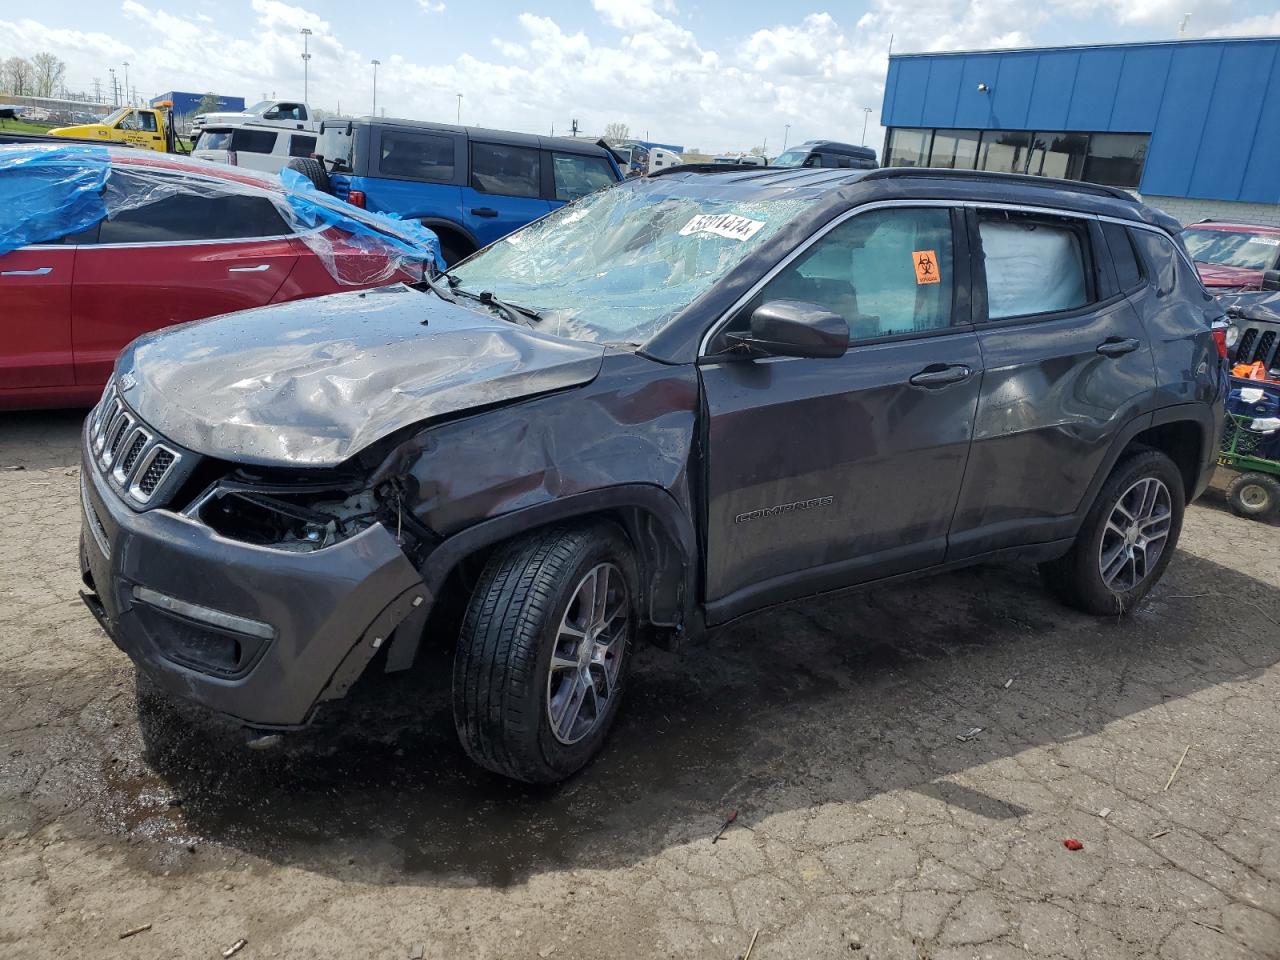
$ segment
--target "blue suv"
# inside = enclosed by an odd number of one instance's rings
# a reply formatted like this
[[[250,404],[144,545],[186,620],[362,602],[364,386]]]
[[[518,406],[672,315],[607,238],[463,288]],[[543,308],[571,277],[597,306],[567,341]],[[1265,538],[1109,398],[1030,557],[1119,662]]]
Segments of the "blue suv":
[[[438,234],[445,260],[450,265],[566,203],[624,179],[615,156],[606,146],[594,142],[408,120],[366,117],[358,119],[324,121],[314,158],[295,158],[288,165],[309,178],[318,187],[362,208],[418,220]]]

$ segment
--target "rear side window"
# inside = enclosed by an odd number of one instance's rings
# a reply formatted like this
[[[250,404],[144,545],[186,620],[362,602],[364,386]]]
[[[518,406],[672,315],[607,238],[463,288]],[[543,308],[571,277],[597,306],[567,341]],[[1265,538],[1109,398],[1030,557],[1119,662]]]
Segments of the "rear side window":
[[[273,152],[278,134],[273,131],[265,131],[242,129],[233,130],[230,150],[240,152],[269,154]]]
[[[312,136],[295,135],[291,135],[289,147],[289,157],[310,157],[315,150],[316,146],[316,138]]]
[[[452,137],[422,133],[388,130],[381,130],[379,136],[378,171],[380,175],[396,178],[444,182],[453,182],[455,165],[455,141]]]
[[[1127,292],[1138,286],[1142,282],[1143,274],[1127,229],[1120,224],[1103,221],[1101,225],[1115,268],[1120,290]]]
[[[201,150],[231,150],[232,132],[227,130],[205,130],[200,136],[197,148]]]
[[[539,152],[535,149],[520,147],[472,142],[471,150],[471,186],[478,191],[490,194],[536,198],[540,196],[540,169]]]
[[[259,238],[286,235],[291,232],[270,199],[258,196],[233,194],[197,194],[181,192],[163,196],[153,202],[120,211],[100,223],[98,244],[145,243],[162,243]],[[107,184],[108,206],[123,204],[146,197],[154,188],[154,180],[143,181],[114,170]]]
[[[604,158],[560,153],[552,153],[556,200],[570,202],[615,182],[613,172]]]
[[[1084,306],[1092,300],[1089,278],[1088,231],[1085,224],[1067,219],[992,212],[980,214],[979,227],[985,266],[989,320],[1060,313]]]

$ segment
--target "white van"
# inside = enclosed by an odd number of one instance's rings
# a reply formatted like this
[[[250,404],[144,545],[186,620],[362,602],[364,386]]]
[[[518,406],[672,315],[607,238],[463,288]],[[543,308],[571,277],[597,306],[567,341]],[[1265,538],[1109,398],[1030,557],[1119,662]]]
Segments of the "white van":
[[[202,131],[192,151],[192,157],[214,161],[270,173],[277,173],[284,168],[292,157],[310,157],[315,150],[317,136],[313,133],[255,124],[231,126],[219,125],[208,126]]]

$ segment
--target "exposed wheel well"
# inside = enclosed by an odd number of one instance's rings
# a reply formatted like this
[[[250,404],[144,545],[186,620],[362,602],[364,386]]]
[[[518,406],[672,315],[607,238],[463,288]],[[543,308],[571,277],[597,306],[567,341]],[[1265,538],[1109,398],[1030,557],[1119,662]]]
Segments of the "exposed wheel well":
[[[457,253],[457,260],[466,257],[477,249],[476,244],[461,230],[446,223],[423,221],[424,225],[436,233],[440,240],[443,248],[447,251]]]
[[[1202,426],[1193,421],[1185,420],[1167,423],[1152,427],[1140,433],[1131,440],[1126,452],[1138,448],[1154,449],[1164,453],[1176,464],[1182,477],[1186,494],[1189,500],[1194,494],[1201,458],[1204,439]]]
[[[640,580],[641,606],[646,638],[664,647],[673,647],[688,627],[688,604],[691,598],[687,584],[692,562],[676,533],[653,512],[642,507],[615,507],[554,519],[524,529],[511,537],[481,546],[459,559],[449,571],[440,588],[424,633],[429,642],[454,642],[466,603],[492,553],[517,537],[524,537],[546,526],[589,523],[606,520],[616,523],[634,550]]]

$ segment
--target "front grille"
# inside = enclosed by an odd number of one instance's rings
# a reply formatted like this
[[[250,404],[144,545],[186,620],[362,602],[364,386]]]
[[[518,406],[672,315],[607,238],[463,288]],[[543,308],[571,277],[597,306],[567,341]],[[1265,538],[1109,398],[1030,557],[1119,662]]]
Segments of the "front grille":
[[[161,448],[151,460],[138,483],[139,490],[149,498],[174,462],[174,454]]]
[[[1266,370],[1271,371],[1280,368],[1280,352],[1277,331],[1272,325],[1243,325],[1250,321],[1236,321],[1241,327],[1240,338],[1235,350],[1234,364],[1251,364],[1260,361]]]
[[[130,411],[113,386],[108,387],[97,408],[92,412],[89,423],[89,443],[92,454],[115,488],[128,500],[139,506],[151,505],[158,492],[175,473],[183,457],[181,453],[160,439]]]

